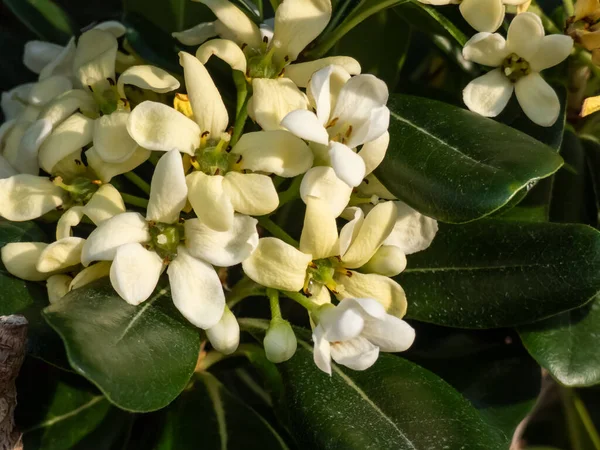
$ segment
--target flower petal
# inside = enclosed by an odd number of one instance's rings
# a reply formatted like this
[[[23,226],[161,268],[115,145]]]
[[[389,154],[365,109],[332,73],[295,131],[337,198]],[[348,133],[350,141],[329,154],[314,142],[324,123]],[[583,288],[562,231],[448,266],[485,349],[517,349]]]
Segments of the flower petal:
[[[332,342],[349,340],[359,336],[363,329],[365,321],[361,313],[362,312],[360,308],[348,301],[342,301],[337,307],[325,309],[319,316],[319,324],[323,329],[327,340]]]
[[[352,276],[342,275],[336,276],[336,282],[343,287],[335,296],[341,300],[347,298],[371,298],[376,300],[382,304],[388,313],[397,317],[401,318],[405,315],[407,307],[406,295],[400,285],[388,277],[376,274],[364,274],[352,271]]]
[[[329,154],[331,165],[337,176],[339,178],[351,187],[356,187],[361,183],[365,175],[365,164],[363,159],[351,149],[345,145],[337,142],[331,141],[329,147]]]
[[[7,178],[19,174],[1,154],[0,153],[0,179]]]
[[[259,49],[262,42],[260,31],[258,27],[239,9],[227,0],[194,0],[204,4],[209,7],[219,20],[215,25],[218,34],[222,37],[233,40],[240,46],[244,44],[254,49]]]
[[[96,280],[110,275],[110,269],[113,262],[105,261],[100,261],[84,269],[77,274],[72,280],[69,286],[69,291],[82,287]]]
[[[206,261],[215,266],[222,267],[230,267],[240,263],[249,257],[258,245],[259,238],[256,226],[257,220],[245,215],[235,214],[232,228],[223,232],[215,231],[197,219],[190,219],[185,221],[185,243],[187,251],[194,257]]]
[[[307,87],[312,76],[318,71],[330,65],[340,66],[351,75],[356,75],[361,73],[361,67],[358,61],[353,58],[346,56],[332,56],[312,61],[294,64],[292,64],[286,67],[284,76],[291,79],[297,86],[302,88]]]
[[[73,75],[73,63],[76,50],[75,39],[73,36],[58,55],[49,62],[39,73],[39,80],[43,80],[54,75],[62,75],[72,77]]]
[[[358,233],[345,254],[342,255],[342,260],[346,268],[356,268],[360,267],[370,259],[388,236],[393,229],[397,218],[397,211],[393,202],[384,202],[377,205],[368,213]]]
[[[66,192],[62,189],[54,184],[46,177],[41,177],[25,174],[20,174],[3,179],[0,179],[0,216],[12,221],[25,221],[35,219],[56,208],[62,205],[66,197]]]
[[[71,237],[72,233],[71,229],[76,226],[80,223],[84,216],[84,207],[80,206],[73,206],[64,212],[59,219],[56,226],[56,239],[59,240],[66,238]]]
[[[195,57],[185,52],[179,52],[180,64],[184,69],[184,73],[185,81],[195,120],[203,132],[209,131],[209,137],[215,139],[219,139],[221,134],[226,130],[229,122],[228,114],[220,94],[210,75],[202,63]]]
[[[197,124],[193,121],[169,106],[158,102],[144,101],[133,109],[129,116],[127,124],[127,129],[131,137],[142,147],[149,150],[162,151],[168,151],[175,149],[193,156],[195,151],[200,145],[200,137],[201,131]]]
[[[96,29],[92,29],[85,32],[79,37],[73,60],[73,71],[80,82],[82,87],[90,86],[101,93],[110,88],[110,84],[107,79],[115,80],[115,63],[118,47],[117,38],[109,32]]]
[[[370,343],[368,340],[362,337],[357,337],[353,339],[341,342],[337,342],[331,345],[331,355],[334,361],[351,369],[360,371],[365,370],[372,366],[376,361],[379,355],[379,348]]]
[[[177,32],[173,32],[171,35],[183,44],[189,46],[194,46],[199,45],[211,38],[217,36],[217,33],[214,22],[203,22],[191,28]]]
[[[39,242],[15,242],[4,245],[0,250],[0,254],[2,262],[8,272],[17,277],[29,281],[41,281],[47,279],[51,274],[45,273],[41,273],[35,268],[40,255],[48,244]]]
[[[231,201],[224,187],[224,177],[218,175],[214,176],[210,176],[198,171],[196,171],[186,176],[186,182],[188,189],[188,199],[194,210],[198,219],[211,228],[217,231],[226,231],[230,229],[233,223],[234,209]]]
[[[240,328],[235,316],[228,307],[225,307],[222,317],[216,325],[206,330],[206,334],[213,348],[217,351],[226,355],[233,353],[238,348],[240,339]]]
[[[40,113],[39,119],[44,119],[49,121],[54,128],[75,112],[79,110],[85,112],[95,113],[97,109],[96,103],[93,97],[89,92],[79,89],[73,89],[60,95],[47,104]]]
[[[350,218],[349,222],[343,226],[339,234],[340,246],[340,255],[344,255],[348,249],[350,245],[355,239],[364,221],[364,214],[363,210],[357,207],[349,207],[344,210],[343,215],[344,218]]]
[[[171,224],[177,222],[181,211],[186,204],[188,191],[183,166],[182,158],[180,154],[177,150],[171,150],[162,156],[155,168],[151,183],[150,197],[147,209],[146,220]]]
[[[202,64],[206,64],[212,55],[214,55],[227,63],[233,70],[237,70],[243,72],[245,75],[247,66],[246,57],[240,47],[233,41],[225,39],[213,39],[200,46],[196,52],[196,57]]]
[[[154,66],[148,65],[136,65],[125,70],[119,77],[117,87],[119,94],[122,98],[126,98],[124,86],[128,84],[136,86],[142,89],[147,89],[159,93],[166,93],[179,88],[180,84],[177,79],[164,70]]]
[[[70,284],[72,280],[72,276],[61,274],[57,274],[49,277],[46,284],[49,302],[52,304],[57,302],[68,293]]]
[[[358,154],[363,159],[365,166],[365,175],[369,174],[379,166],[385,157],[390,139],[389,132],[386,131],[380,136],[374,140],[365,143],[362,147]]]
[[[81,254],[85,239],[77,237],[66,237],[50,244],[41,253],[36,265],[36,269],[40,272],[45,273],[54,272],[66,269],[81,262]]]
[[[375,273],[389,277],[393,277],[401,273],[406,267],[407,263],[406,254],[398,247],[391,245],[382,245],[375,253],[368,262],[363,265],[360,270],[364,273]]]
[[[503,36],[498,33],[481,32],[476,34],[468,41],[463,48],[462,53],[464,59],[486,66],[497,67],[501,65],[504,59],[508,56],[509,52],[506,46],[506,41]]]
[[[332,213],[329,205],[325,200],[308,196],[306,204],[306,210],[302,232],[299,245],[300,251],[307,254],[312,254],[313,259],[320,259],[338,255],[340,254],[337,227],[335,218]]]
[[[52,43],[43,41],[33,40],[26,43],[24,47],[23,63],[28,69],[37,74],[41,72],[43,68],[47,65],[61,53],[63,49],[62,46]]]
[[[125,111],[116,111],[111,114],[102,116],[95,121],[93,138],[94,146],[98,155],[105,161],[109,163],[121,163],[130,158],[138,147],[137,143],[131,138],[127,129],[127,124],[130,113]]]
[[[251,103],[248,107],[248,112],[251,118],[261,126],[265,130],[275,130],[282,129],[284,125],[281,123],[288,113],[297,110],[302,109],[306,110],[309,106],[307,96],[301,92],[291,80],[283,78],[274,79],[258,78],[254,78],[252,82],[253,91],[253,95]]]
[[[330,0],[287,0],[279,5],[275,12],[275,23],[273,40],[271,45],[275,48],[274,60],[280,64],[296,60],[301,51],[311,43],[326,27],[331,17],[332,5]]]
[[[269,237],[265,238],[261,238],[255,251],[247,259],[242,262],[243,269],[247,276],[256,282],[264,286],[282,290],[297,291],[303,288],[308,265],[312,260],[312,255],[303,253],[292,246],[276,238]]]
[[[404,254],[412,254],[424,250],[429,247],[435,236],[438,230],[438,225],[436,220],[423,215],[406,204],[399,201],[395,203],[397,209],[398,215],[393,229],[389,236],[385,239],[384,244],[398,247]]]
[[[83,266],[87,266],[93,261],[98,261],[105,260],[110,261],[114,259],[116,252],[119,247],[129,243],[141,243],[150,241],[150,236],[147,223],[139,213],[131,212],[126,212],[117,215],[100,224],[89,236],[84,245],[81,258]]]
[[[520,79],[515,85],[515,91],[518,102],[525,113],[533,122],[541,126],[548,127],[552,126],[558,118],[560,111],[560,103],[557,95],[553,88],[536,72],[532,73]]]
[[[92,168],[100,180],[104,183],[108,183],[115,176],[131,171],[149,159],[151,152],[138,146],[132,156],[122,163],[106,163],[98,154],[94,146],[88,149],[85,153],[89,167]]]
[[[232,153],[241,155],[242,159],[239,164],[241,170],[247,169],[258,172],[272,173],[284,177],[294,177],[305,172],[313,166],[313,153],[303,140],[284,130],[276,130],[274,131],[252,132],[243,134],[232,150]]]
[[[61,75],[55,75],[38,82],[33,86],[29,92],[28,100],[31,105],[44,105],[58,96],[72,89],[72,84],[69,78]]]
[[[245,174],[237,172],[229,172],[224,176],[223,187],[224,192],[229,199],[235,211],[244,214],[258,216],[267,214],[273,212],[277,207],[279,203],[278,195],[272,180],[269,176],[251,173]]]
[[[117,38],[119,38],[125,35],[127,30],[125,26],[121,22],[114,20],[107,20],[109,21],[104,21],[94,26],[94,29],[105,31],[110,33]]]
[[[352,188],[337,177],[334,171],[331,167],[319,166],[308,170],[304,176],[300,188],[300,193],[302,200],[306,203],[308,197],[311,196],[323,199],[329,203],[333,216],[338,217],[346,207],[350,199]]]
[[[319,143],[323,145],[327,145],[329,141],[329,136],[327,131],[313,112],[301,109],[289,113],[281,120],[281,126],[287,128],[290,132],[299,137],[306,140]]]
[[[25,108],[25,107],[29,93],[35,83],[26,83],[17,86],[7,92],[2,92],[1,101],[1,107],[6,121],[17,118]]]
[[[167,271],[171,287],[172,296],[174,304],[186,319],[199,328],[208,329],[217,325],[223,315],[225,308],[225,297],[219,277],[214,268],[205,262],[191,256],[184,247],[179,246],[177,256],[169,265]]]
[[[390,315],[386,315],[383,320],[366,320],[362,335],[383,352],[401,352],[407,350],[413,344],[415,337],[415,330],[409,324],[395,316]]]
[[[153,251],[146,250],[140,243],[129,243],[119,246],[116,250],[114,258],[110,270],[110,278],[112,286],[123,299],[132,305],[137,305],[149,298],[156,286],[163,268],[162,258]]]
[[[560,35],[550,35],[542,38],[540,45],[537,51],[529,61],[532,70],[538,72],[551,67],[555,66],[565,60],[570,54],[573,48],[573,40],[570,36]]]
[[[544,30],[540,17],[533,13],[526,12],[517,15],[511,22],[508,30],[507,39],[507,50],[511,53],[515,53],[529,62],[537,52],[544,36]]]
[[[486,117],[495,117],[504,109],[511,97],[513,90],[513,85],[509,79],[503,74],[500,68],[491,71],[486,74],[475,79],[468,84],[463,91],[463,101],[470,110]]]
[[[110,184],[103,184],[98,190],[90,199],[83,209],[84,213],[91,219],[94,224],[99,225],[103,222],[126,210],[124,202],[118,190]]]
[[[12,164],[19,172],[35,175],[39,174],[38,156],[38,152],[41,145],[50,134],[52,130],[52,126],[49,120],[45,119],[39,119],[28,127],[22,137],[20,142],[18,154]]]
[[[324,336],[324,331],[321,327],[317,326],[313,331],[312,337],[314,344],[313,356],[316,366],[321,370],[331,376],[332,373],[331,368],[331,344]]]
[[[345,84],[351,79],[351,75],[344,67],[336,65],[331,65],[323,68],[313,74],[308,85],[306,90],[311,106],[317,110],[319,119],[324,126],[330,122],[330,115],[336,104],[340,93]]]
[[[497,30],[503,22],[505,13],[505,7],[502,0],[463,0],[460,4],[459,9],[464,19],[476,30],[480,32],[493,32]]]
[[[363,122],[358,128],[352,130],[347,141],[345,142],[348,147],[353,148],[363,144],[377,139],[385,133],[386,133],[389,127],[390,117],[390,110],[385,106],[381,106],[372,109],[369,118]]]

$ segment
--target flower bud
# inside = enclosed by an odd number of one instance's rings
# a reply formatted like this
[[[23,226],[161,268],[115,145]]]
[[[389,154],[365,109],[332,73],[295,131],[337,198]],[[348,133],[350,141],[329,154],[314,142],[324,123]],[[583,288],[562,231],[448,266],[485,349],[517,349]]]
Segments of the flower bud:
[[[239,325],[234,315],[228,307],[225,307],[223,315],[218,323],[205,331],[209,340],[214,349],[224,354],[231,354],[238,348],[240,337],[240,330]]]
[[[281,319],[272,320],[269,328],[267,331],[263,342],[266,354],[268,360],[275,363],[280,363],[289,360],[295,353],[297,346],[297,341],[295,335],[289,322]]]
[[[398,247],[391,245],[384,245],[377,250],[377,251],[365,265],[361,267],[361,271],[367,273],[374,273],[389,277],[395,276],[402,272],[406,268],[407,262],[404,252]]]

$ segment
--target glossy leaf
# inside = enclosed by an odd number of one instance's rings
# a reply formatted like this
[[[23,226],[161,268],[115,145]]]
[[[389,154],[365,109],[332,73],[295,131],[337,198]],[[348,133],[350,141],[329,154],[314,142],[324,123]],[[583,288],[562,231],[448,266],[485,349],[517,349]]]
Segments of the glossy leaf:
[[[408,300],[408,317],[445,326],[471,328],[492,328],[512,326],[534,322],[580,306],[589,301],[600,289],[600,233],[588,226],[545,223],[531,223],[494,220],[486,220],[461,226],[443,225],[429,249],[409,256],[407,269],[396,278],[406,292]]]
[[[198,448],[199,436],[201,436],[203,449],[245,449],[249,450],[276,449],[289,449],[282,438],[268,422],[239,399],[234,396],[209,372],[199,374],[192,387],[186,390],[166,411],[165,425],[156,450],[194,450]]]
[[[391,143],[384,162],[374,171],[377,177],[396,196],[424,214],[445,222],[468,222],[488,215],[505,205],[520,191],[534,181],[552,174],[562,165],[562,160],[551,148],[516,130],[468,111],[443,103],[426,99],[397,94],[392,96],[388,105],[391,111],[390,125]]]
[[[200,23],[214,20],[214,16],[206,6],[190,0],[172,0],[154,1],[150,2],[146,0],[124,0],[124,11],[129,14],[134,13],[143,17],[147,20],[167,33],[183,30],[194,26]]]
[[[72,24],[72,20],[64,10],[52,0],[3,0],[4,4],[16,15],[19,20],[42,39],[45,40],[65,44],[74,33],[74,29]]]
[[[132,306],[122,300],[112,288],[108,279],[104,278],[87,286],[73,291],[59,301],[44,310],[44,317],[63,339],[71,367],[97,385],[110,401],[122,408],[133,411],[152,411],[166,406],[184,389],[194,371],[199,351],[199,332],[181,316],[172,303],[169,290],[164,284],[160,284],[151,297],[139,306]]]

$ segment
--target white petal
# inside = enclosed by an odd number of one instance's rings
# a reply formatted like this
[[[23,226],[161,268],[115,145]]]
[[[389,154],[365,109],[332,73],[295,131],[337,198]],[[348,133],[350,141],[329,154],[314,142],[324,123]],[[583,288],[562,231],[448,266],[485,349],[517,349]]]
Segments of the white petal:
[[[300,109],[307,109],[309,105],[308,100],[305,94],[301,92],[291,80],[283,78],[274,79],[258,78],[254,78],[252,82],[253,92],[252,103],[248,108],[248,112],[251,118],[255,121],[265,130],[275,130],[283,128],[282,121],[288,113]]]
[[[122,163],[106,163],[98,154],[94,146],[92,147],[85,152],[89,166],[103,183],[108,183],[114,177],[121,174],[129,172],[136,168],[149,159],[151,152],[138,146],[132,156]]]
[[[70,284],[72,280],[72,276],[61,274],[50,276],[47,281],[47,289],[48,297],[50,304],[56,303],[57,302],[68,293]]]
[[[505,10],[502,0],[463,0],[459,7],[461,13],[464,19],[476,30],[480,32],[493,32],[497,30],[504,20]]]
[[[273,40],[271,45],[275,48],[275,60],[280,63],[296,60],[301,51],[317,37],[326,27],[331,17],[332,5],[330,0],[287,0],[279,5],[275,12],[275,23]]]
[[[361,183],[365,175],[365,164],[363,159],[351,149],[345,145],[337,142],[331,141],[329,148],[329,155],[332,167],[336,173],[337,177],[339,178],[351,187],[356,187]]]
[[[320,198],[328,202],[335,217],[339,216],[348,204],[352,190],[353,189],[337,177],[333,169],[329,167],[320,166],[311,168],[304,176],[300,188],[300,194],[302,199],[306,203],[308,197],[311,196]]]
[[[41,254],[36,265],[36,269],[40,272],[44,273],[53,272],[65,269],[78,264],[81,262],[81,252],[86,239],[77,237],[67,237],[52,243],[45,248]]]
[[[162,151],[168,151],[174,149],[192,155],[200,145],[200,129],[196,123],[171,107],[161,103],[149,101],[144,101],[132,110],[127,123],[127,129],[131,137],[142,147],[149,150]]]
[[[125,26],[119,21],[110,20],[108,21],[104,21],[94,26],[94,29],[105,31],[110,33],[117,38],[124,36],[127,30]]]
[[[37,83],[31,88],[28,98],[29,103],[36,105],[44,105],[58,96],[72,89],[72,84],[69,78],[59,75],[55,75]]]
[[[180,246],[177,257],[171,262],[167,270],[171,287],[172,296],[174,304],[186,319],[199,328],[206,329],[213,327],[218,323],[224,313],[225,305],[225,297],[220,280],[214,268],[205,262],[191,256],[184,248]]]
[[[501,65],[504,59],[508,56],[509,52],[506,46],[506,40],[498,33],[481,32],[476,34],[467,42],[463,48],[462,53],[464,59],[486,66],[497,67]]]
[[[355,239],[364,221],[364,213],[359,207],[351,207],[344,210],[343,217],[349,216],[350,220],[347,224],[342,227],[339,237],[340,243],[340,255],[344,255],[348,249],[350,245]]]
[[[39,174],[38,155],[38,151],[41,145],[50,134],[52,130],[51,122],[45,119],[41,119],[36,121],[27,128],[22,136],[17,157],[11,164],[20,172],[35,175]]]
[[[328,340],[324,336],[324,330],[318,326],[314,329],[313,333],[314,349],[313,354],[314,361],[318,368],[327,374],[331,375],[331,346]]]
[[[108,261],[100,261],[86,268],[81,271],[74,277],[69,286],[69,290],[77,289],[86,285],[98,279],[109,276],[112,263]]]
[[[372,109],[369,118],[363,122],[359,127],[353,130],[350,134],[349,139],[345,142],[348,147],[353,148],[363,144],[377,139],[387,132],[389,126],[390,116],[390,110],[385,106],[381,106]]]
[[[363,159],[365,166],[365,175],[369,174],[379,166],[385,157],[390,139],[389,132],[385,131],[381,136],[374,140],[365,143],[362,147],[358,154]]]
[[[274,363],[279,363],[287,361],[295,354],[297,347],[297,340],[293,330],[289,322],[281,319],[272,319],[263,341],[266,356],[268,360]]]
[[[112,286],[123,299],[132,305],[137,305],[149,298],[156,286],[163,268],[163,263],[161,258],[153,251],[146,250],[140,243],[128,243],[117,248],[115,254],[110,270],[110,278]]]
[[[180,84],[178,80],[164,70],[154,66],[148,65],[137,65],[129,68],[119,76],[117,87],[119,94],[122,98],[126,98],[125,91],[125,85],[130,84],[138,87],[142,89],[147,89],[159,93],[164,93],[172,91],[179,88]]]
[[[95,121],[93,138],[95,150],[103,160],[109,163],[121,163],[130,158],[138,147],[137,143],[131,138],[127,130],[127,124],[130,113],[125,111],[116,111],[111,114],[102,116]]]
[[[110,184],[103,184],[84,207],[84,213],[91,219],[94,224],[98,225],[107,220],[120,213],[125,212],[125,207],[124,202],[118,190]]]
[[[39,150],[38,159],[40,167],[48,173],[54,174],[54,168],[61,160],[88,145],[92,140],[95,121],[81,114],[77,113],[68,118],[57,127],[45,140]]]
[[[541,126],[548,127],[552,126],[556,121],[560,112],[560,103],[557,95],[553,88],[536,72],[532,73],[520,79],[515,85],[515,91],[518,102],[521,107],[530,120]]]
[[[206,335],[214,349],[219,352],[227,355],[233,353],[239,347],[240,333],[239,325],[234,315],[229,308],[225,307],[222,317],[216,325],[206,330]]]
[[[228,194],[225,190],[223,176],[210,176],[198,171],[196,171],[186,176],[186,181],[188,189],[188,199],[194,210],[197,216],[203,223],[217,231],[227,231],[232,227],[234,214],[234,209]]]
[[[246,73],[247,64],[246,61],[246,57],[240,47],[233,41],[225,39],[212,39],[199,47],[195,55],[202,64],[206,64],[212,55],[214,55],[227,63],[233,70],[237,70]]]
[[[45,66],[49,64],[54,59],[62,52],[63,48],[62,46],[49,42],[33,40],[26,43],[24,47],[23,62],[26,67],[34,73],[39,74]]]
[[[253,132],[243,134],[231,152],[242,156],[239,166],[241,170],[247,169],[258,172],[272,173],[284,177],[294,177],[305,172],[313,166],[313,154],[307,144],[301,139],[286,131],[280,130],[273,131]]]
[[[286,128],[295,135],[306,140],[319,143],[323,145],[327,145],[329,141],[329,136],[327,131],[313,112],[300,109],[289,113],[281,120],[281,126]]]
[[[396,246],[406,254],[410,254],[424,250],[429,247],[435,236],[438,230],[438,225],[436,220],[423,215],[406,204],[402,202],[395,202],[398,214],[394,228],[388,237],[385,239],[384,244],[389,245]]]
[[[179,32],[173,32],[171,35],[184,45],[192,46],[199,45],[211,38],[217,35],[214,22],[203,22],[189,29],[183,30]]]
[[[39,281],[47,279],[50,274],[44,273],[40,273],[36,268],[37,261],[43,250],[47,247],[47,243],[35,242],[15,242],[4,245],[0,250],[1,259],[7,271],[11,274],[19,278],[29,281]]]
[[[7,120],[11,120],[17,118],[25,108],[26,102],[30,91],[34,84],[35,83],[27,83],[19,85],[7,92],[2,92],[1,101],[1,107],[6,121]]]
[[[336,276],[336,282],[344,289],[340,289],[336,296],[340,300],[348,298],[371,298],[376,300],[383,305],[387,313],[397,317],[402,318],[406,312],[407,306],[406,296],[403,290],[399,284],[388,277],[376,274],[364,274],[353,271],[351,276],[343,275]]]
[[[85,32],[79,37],[73,61],[73,71],[83,87],[91,86],[98,89],[100,93],[111,87],[107,79],[115,80],[115,63],[118,46],[117,38],[109,32],[96,29],[92,29]]]
[[[255,49],[259,48],[262,42],[259,28],[239,9],[227,0],[194,0],[204,4],[209,7],[219,20],[215,25],[217,33],[222,37],[233,40],[239,45],[247,44],[251,48]]]
[[[171,224],[177,222],[181,211],[186,204],[188,191],[183,166],[182,158],[180,154],[177,150],[171,150],[162,156],[155,168],[151,183],[150,196],[149,203],[147,209],[146,220]]]
[[[0,153],[0,179],[7,178],[17,174],[19,174],[2,155]]]
[[[4,122],[0,125],[0,149],[4,148],[6,140],[17,123],[17,119],[12,119]]]
[[[407,350],[413,344],[415,337],[415,330],[406,322],[392,315],[388,315],[382,320],[366,320],[364,329],[361,336],[368,339],[371,343],[380,348],[380,351],[387,352],[401,352]]]
[[[375,273],[389,277],[393,277],[401,273],[406,267],[407,263],[406,254],[398,247],[391,245],[382,245],[375,253],[370,260],[361,267],[361,272],[366,273]]]
[[[195,120],[203,132],[208,131],[211,138],[218,139],[228,126],[229,121],[228,114],[220,94],[210,75],[202,63],[195,57],[185,52],[179,52],[180,64],[184,69],[185,81]]]
[[[243,269],[247,276],[256,282],[264,286],[282,290],[297,291],[303,288],[308,265],[312,260],[312,255],[303,253],[290,245],[276,238],[268,237],[266,238],[261,238],[255,251],[242,264]]]
[[[513,84],[502,72],[500,68],[491,71],[486,74],[475,79],[468,84],[463,91],[463,101],[470,110],[486,117],[495,117],[505,108],[513,92]]]
[[[139,213],[131,212],[126,212],[117,215],[107,220],[98,226],[89,236],[84,245],[82,252],[82,265],[87,266],[93,261],[98,261],[105,260],[110,261],[114,259],[116,251],[120,246],[130,243],[142,243],[150,240],[150,236],[147,224],[144,219]]]
[[[540,18],[534,13],[526,12],[517,15],[511,22],[508,30],[507,39],[507,48],[509,52],[513,52],[528,61],[532,59],[537,52],[544,36],[544,29]]]
[[[188,251],[192,256],[206,261],[215,266],[222,267],[230,267],[240,263],[249,257],[258,245],[259,238],[256,226],[257,220],[245,215],[235,214],[232,228],[223,232],[216,231],[207,226],[197,219],[190,219],[185,221],[185,244]]]
[[[347,268],[356,268],[360,267],[370,259],[388,236],[396,223],[397,211],[393,202],[384,202],[377,205],[368,213],[358,233],[345,254],[342,255],[342,260]]]
[[[302,63],[292,64],[286,67],[284,76],[291,79],[298,87],[307,87],[312,76],[316,72],[330,65],[340,66],[350,74],[353,75],[361,74],[361,67],[358,61],[353,58],[346,56],[332,56],[312,61]]]
[[[30,121],[17,120],[15,124],[6,132],[4,142],[2,154],[7,161],[15,168],[17,162],[20,157],[20,145],[24,135],[31,123]]]
[[[66,238],[71,237],[72,234],[71,229],[76,226],[80,223],[84,216],[84,207],[80,206],[73,206],[63,213],[59,219],[56,226],[56,239],[59,240]]]
[[[330,118],[330,114],[335,107],[339,95],[342,89],[351,78],[350,74],[344,67],[336,65],[331,65],[323,68],[313,74],[308,85],[306,90],[311,106],[316,109],[319,109],[318,116],[323,125],[327,125]],[[328,103],[330,104],[324,109],[322,107]]]
[[[41,177],[25,174],[21,174],[0,180],[0,216],[12,221],[25,221],[35,219],[56,208],[62,205],[66,197],[66,192],[52,183],[47,177]]]
[[[342,301],[337,307],[325,309],[319,316],[319,324],[323,329],[327,340],[332,342],[349,340],[359,336],[363,329],[365,321],[361,313],[362,311],[348,301]]]
[[[73,63],[76,50],[75,39],[73,36],[58,55],[54,58],[40,71],[39,80],[43,80],[54,75],[62,75],[72,77],[73,75]]]
[[[51,123],[52,127],[56,127],[58,125],[75,112],[79,110],[85,112],[95,113],[97,109],[96,103],[92,95],[88,92],[81,89],[73,89],[62,94],[47,104],[41,112],[39,118],[47,120]]]
[[[273,212],[277,207],[279,203],[279,199],[275,187],[271,178],[265,175],[249,173],[245,174],[237,172],[229,172],[224,176],[223,189],[230,201],[235,211],[244,214],[256,216],[264,215]]]
[[[307,254],[312,254],[313,259],[320,259],[329,257],[339,255],[339,242],[336,222],[329,205],[325,200],[314,197],[308,197],[306,204],[307,205],[302,232],[299,245],[300,251]]]
[[[334,361],[351,369],[360,371],[365,370],[372,366],[376,361],[379,355],[379,348],[370,343],[368,340],[362,337],[358,337],[353,339],[341,342],[337,342],[331,346],[331,355]]]
[[[385,318],[387,314],[386,315],[385,309],[378,301],[371,298],[347,298],[339,302],[338,308],[356,308],[365,320],[381,320]]]
[[[538,72],[556,65],[565,60],[570,54],[573,48],[573,40],[570,36],[560,35],[552,35],[543,37],[537,51],[529,61],[532,70]]]

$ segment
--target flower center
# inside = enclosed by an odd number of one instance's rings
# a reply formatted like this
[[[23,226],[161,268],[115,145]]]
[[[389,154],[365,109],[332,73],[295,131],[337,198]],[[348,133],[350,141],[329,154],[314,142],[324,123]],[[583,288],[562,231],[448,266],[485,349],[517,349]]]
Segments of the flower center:
[[[115,82],[111,78],[107,79],[108,85],[104,83],[97,83],[93,86],[88,86],[88,88],[91,92],[94,99],[100,110],[102,115],[107,115],[112,113],[119,109],[128,109],[127,100],[120,98]]]
[[[303,290],[305,294],[309,296],[313,295],[319,286],[324,286],[334,293],[338,293],[339,291],[338,283],[335,281],[334,277],[337,272],[346,274],[348,272],[341,264],[340,260],[334,256],[330,258],[320,259],[312,261],[308,266]]]
[[[150,221],[152,222],[148,222],[151,239],[148,247],[155,251],[163,260],[172,261],[177,255],[177,249],[179,245],[184,239],[184,228],[183,223],[171,224]]]
[[[348,141],[352,134],[353,130],[353,126],[350,124],[345,124],[339,123],[339,118],[334,118],[325,126],[328,132],[330,137],[330,141],[335,141],[344,144]]]
[[[531,72],[530,64],[526,60],[514,53],[512,53],[503,60],[502,65],[502,70],[506,77],[513,83],[517,81],[523,77],[530,74]]]
[[[287,63],[287,57],[283,64],[276,64],[273,60],[273,58],[275,47],[268,48],[268,42],[265,37],[263,41],[262,49],[252,49],[246,50],[247,55],[247,65],[246,78],[276,78],[283,75],[284,68]]]
[[[94,180],[84,177],[76,177],[70,184],[66,184],[60,176],[52,178],[52,182],[57,186],[68,192],[69,196],[74,203],[82,205],[86,204],[97,191],[102,183],[98,180]]]
[[[242,159],[241,155],[229,153],[229,135],[224,134],[215,146],[214,141],[210,142],[206,142],[206,137],[203,136],[201,146],[195,151],[195,155],[191,160],[192,166],[197,170],[209,175],[224,175],[230,171],[240,171],[238,165]]]

